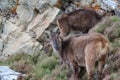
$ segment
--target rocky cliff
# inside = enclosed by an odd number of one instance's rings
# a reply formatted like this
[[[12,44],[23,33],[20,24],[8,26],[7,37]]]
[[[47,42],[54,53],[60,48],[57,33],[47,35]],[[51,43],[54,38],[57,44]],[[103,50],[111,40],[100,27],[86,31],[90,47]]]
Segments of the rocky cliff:
[[[52,50],[48,43],[49,43],[47,36],[44,32],[46,30],[53,31],[57,31],[56,22],[57,17],[63,13],[67,13],[80,8],[91,8],[97,11],[100,15],[106,12],[115,13],[111,15],[117,15],[117,16],[107,17],[104,19],[93,28],[89,31],[92,32],[98,32],[103,34],[107,37],[108,37],[111,43],[111,50],[108,56],[107,63],[108,69],[105,69],[105,76],[104,80],[109,80],[111,79],[116,80],[120,80],[119,76],[120,72],[120,23],[120,19],[118,16],[120,16],[119,5],[118,3],[120,2],[119,0],[0,0],[0,65],[7,65],[9,66],[16,71],[23,73],[21,74],[26,74],[26,78],[22,80],[40,80],[38,79],[45,80],[67,80],[68,77],[67,72],[69,72],[68,68],[63,65],[61,65],[58,58],[53,54],[52,55]],[[83,76],[83,79],[83,80],[87,80],[84,78],[87,75]],[[8,58],[8,60],[4,61],[3,60]],[[45,52],[49,53],[51,54],[45,54]],[[21,80],[21,75],[19,79],[20,80]],[[4,76],[0,77],[0,79]]]
[[[44,31],[51,23],[55,18],[58,13],[59,13],[59,9],[58,9],[52,6],[56,3],[57,0],[33,0],[35,1],[31,0],[1,0],[0,3],[0,9],[1,13],[0,18],[0,56],[1,54],[0,59],[3,59],[13,54],[24,53],[32,54],[38,52],[42,47],[41,43],[40,43],[36,40],[41,36]]]
[[[61,13],[62,15],[62,11],[66,13],[81,8],[89,7],[94,9],[95,10],[100,14],[103,13],[103,12],[112,10],[117,8],[116,6],[118,5],[117,2],[112,2],[109,0],[108,1],[108,3],[105,2],[100,0],[63,0],[65,1],[59,0],[20,0],[0,0],[0,52],[1,54],[0,59],[3,59],[13,54],[24,53],[32,54],[38,52],[44,46],[38,41],[41,41],[42,37],[41,36],[45,30],[45,29],[49,27],[53,30],[54,25],[56,28],[56,21],[58,13],[61,11],[60,15]],[[113,4],[111,7],[110,4]],[[103,10],[102,7],[104,8],[104,11]],[[110,8],[113,7],[115,8]],[[44,44],[45,46],[45,43]]]

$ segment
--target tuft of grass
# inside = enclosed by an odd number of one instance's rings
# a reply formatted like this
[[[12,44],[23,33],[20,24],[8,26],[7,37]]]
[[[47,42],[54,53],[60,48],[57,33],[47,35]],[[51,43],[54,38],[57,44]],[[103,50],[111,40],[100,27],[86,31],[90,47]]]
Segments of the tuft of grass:
[[[112,21],[110,18],[105,18],[104,21],[100,22],[99,25],[97,25],[96,31],[100,33],[103,33],[104,32],[106,28],[111,26],[113,22]]]
[[[120,22],[120,18],[116,16],[112,16],[108,18],[104,18],[106,19],[104,20],[97,25],[98,26],[96,30],[94,30],[100,33],[103,33],[104,31],[107,27],[110,27],[114,24],[112,23],[119,22]],[[119,26],[119,25],[118,24],[118,26]]]
[[[111,16],[110,19],[114,22],[120,21],[120,18],[117,16]]]
[[[98,26],[101,26],[97,28],[96,31],[100,33],[103,33],[104,31],[107,27],[105,24],[101,24]]]
[[[44,76],[42,80],[68,80],[67,77],[68,72],[70,72],[70,69],[64,64],[60,65],[59,63],[58,65],[56,65],[55,69],[53,69],[51,74]]]
[[[22,70],[18,68],[20,67],[15,67],[13,66],[17,64],[14,63],[21,63],[19,64],[20,66],[23,65],[24,62],[28,62],[28,64],[32,66],[32,70],[31,70],[27,73],[26,74],[30,75],[28,74],[32,75],[27,78],[30,80],[42,80],[44,76],[48,75],[48,76],[52,74],[52,72],[56,67],[57,64],[58,66],[59,60],[55,55],[50,56],[46,54],[41,51],[33,55],[30,55],[23,53],[10,56],[8,59],[2,62],[3,61],[0,61],[0,65],[9,66],[14,70],[18,71]]]
[[[45,58],[44,56],[44,59],[38,61],[38,63],[34,66],[34,70],[31,72],[33,73],[35,78],[37,78],[41,79],[46,75],[47,75],[51,74],[52,70],[56,68],[54,67],[58,64],[58,60],[55,58],[51,56],[51,57],[46,56]]]
[[[67,80],[66,73],[67,72],[62,71],[64,72],[59,73],[56,77],[56,80]]]
[[[114,49],[119,48],[120,48],[120,38],[117,39],[116,39],[112,42],[112,46]]]
[[[111,76],[111,77],[113,80],[117,80],[115,79],[119,76],[118,73],[114,72],[116,73],[112,73]]]
[[[20,61],[24,61],[31,62],[30,59],[31,61],[31,56],[27,54],[23,53],[20,54],[12,55],[8,57],[8,59],[3,62],[4,61],[0,61],[0,65],[3,65],[10,66],[15,62]]]

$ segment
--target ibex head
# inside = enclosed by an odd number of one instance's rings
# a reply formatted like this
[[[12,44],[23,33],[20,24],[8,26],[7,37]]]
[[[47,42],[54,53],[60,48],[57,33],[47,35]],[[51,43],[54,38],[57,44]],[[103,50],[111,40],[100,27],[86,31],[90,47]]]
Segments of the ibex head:
[[[60,37],[58,33],[54,32],[51,32],[47,31],[45,32],[49,35],[50,43],[55,53],[60,53],[61,52],[63,39]]]
[[[50,39],[53,47],[55,50],[60,51],[62,47],[62,41],[63,41],[61,37],[56,33],[51,33]]]

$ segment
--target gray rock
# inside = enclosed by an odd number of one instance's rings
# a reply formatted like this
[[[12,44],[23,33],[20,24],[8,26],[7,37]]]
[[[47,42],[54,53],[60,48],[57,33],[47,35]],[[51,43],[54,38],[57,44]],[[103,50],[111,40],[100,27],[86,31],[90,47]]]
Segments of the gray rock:
[[[37,9],[40,13],[42,13],[47,9],[45,8],[50,8],[48,7],[55,5],[53,4],[57,3],[57,0],[19,0],[19,4],[22,5],[26,5],[33,9]]]
[[[8,8],[8,4],[9,4],[8,0],[0,0],[0,8],[1,10],[6,9]]]
[[[15,17],[11,17],[8,19],[2,16],[2,18],[0,15],[0,24],[3,24],[0,27],[2,26],[1,31],[0,38],[1,36],[0,43],[0,60],[7,59],[8,56],[11,55],[21,53],[25,53],[30,54],[30,55],[35,53],[42,49],[43,46],[37,41],[35,40],[38,39],[40,37],[45,30],[45,29],[49,27],[49,26],[56,17],[56,16],[59,12],[59,9],[53,7],[50,5],[54,5],[55,1],[58,1],[56,0],[44,0],[46,1],[40,0],[19,0],[19,6],[17,8],[16,13],[17,11],[17,16]],[[44,8],[42,13],[40,15],[39,11],[37,14],[34,9],[36,8],[37,10],[36,6],[38,6],[38,9],[40,9]],[[42,1],[46,3],[39,3],[39,1]],[[47,2],[47,6],[46,4]]]
[[[1,37],[4,41],[8,39],[6,38],[9,37],[5,34],[1,33],[0,37],[1,35]]]
[[[36,5],[37,3],[38,5],[37,0],[19,0],[19,4],[22,5],[26,5],[32,8],[33,9],[34,9]]]
[[[33,15],[34,13],[32,8],[26,5],[19,5],[16,12],[17,12],[19,19],[21,23],[26,23],[31,21],[33,17]]]
[[[105,5],[104,6],[100,6],[104,9],[104,7],[108,8],[104,10],[111,10],[109,11],[114,10],[118,7],[118,3],[113,0],[104,0],[101,2]]]
[[[87,6],[93,1],[91,0],[81,0],[80,2],[82,6]]]
[[[38,14],[32,21],[28,26],[27,28],[27,32],[34,32],[36,35],[36,39],[38,39],[42,34],[45,30],[45,29],[49,27],[50,23],[52,23],[52,21],[57,17],[55,16],[59,13],[59,9],[55,8],[49,8],[42,14]]]
[[[18,27],[14,24],[7,20],[4,24],[3,31],[4,34],[8,35],[12,32],[14,32],[17,28]]]
[[[5,44],[3,52],[3,56],[6,57],[9,55],[15,54],[22,53],[32,54],[38,51],[38,49],[39,51],[41,47],[39,46],[41,46],[40,43],[39,43],[34,39],[29,36],[30,35],[24,32],[15,32],[13,33],[12,34],[8,36],[7,40],[7,44]]]
[[[58,0],[49,0],[49,4],[52,6],[57,3]]]
[[[0,51],[4,50],[3,49],[3,46],[4,42],[1,38],[0,41]]]
[[[0,16],[0,24],[2,24],[3,18],[4,17]]]
[[[41,13],[42,13],[50,6],[48,1],[44,0],[39,0],[36,6],[36,9]]]
[[[120,9],[116,9],[115,12],[116,15],[120,17]]]
[[[10,67],[4,66],[0,66],[0,80],[17,80],[18,76],[22,74],[18,72],[16,72],[14,71],[9,68]]]
[[[53,7],[53,5],[57,3],[57,0],[37,0],[37,4],[35,8],[41,13],[43,13],[47,8],[52,7]]]
[[[3,18],[4,17],[0,16],[0,34],[2,32],[3,28]]]
[[[15,0],[0,0],[0,15],[5,16],[7,18],[11,17],[10,16],[11,9],[15,6],[16,2]]]

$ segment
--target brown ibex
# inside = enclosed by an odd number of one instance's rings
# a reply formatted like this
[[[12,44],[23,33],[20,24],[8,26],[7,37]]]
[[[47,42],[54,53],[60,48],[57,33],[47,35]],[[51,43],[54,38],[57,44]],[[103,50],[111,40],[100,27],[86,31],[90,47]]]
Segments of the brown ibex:
[[[93,75],[95,63],[98,61],[99,65],[98,64],[99,80],[103,80],[101,78],[102,71],[105,63],[105,61],[108,51],[109,46],[109,42],[102,34],[96,33],[85,34],[78,36],[71,36],[70,38],[66,39],[64,39],[57,34],[56,33],[52,33],[50,37],[51,41],[51,44],[55,53],[57,53],[62,61],[70,67],[73,73],[71,77],[73,78],[70,80],[79,80],[79,79],[81,76],[82,71],[85,67],[86,68],[88,76],[88,80],[93,80]]]
[[[91,28],[96,24],[101,21],[101,19],[104,15],[101,16],[97,14],[94,10],[81,9],[68,13],[64,14],[58,18],[57,23],[58,26],[60,30],[60,36],[63,37],[64,37],[69,34],[70,30],[84,32],[82,33],[87,33],[89,30]]]

